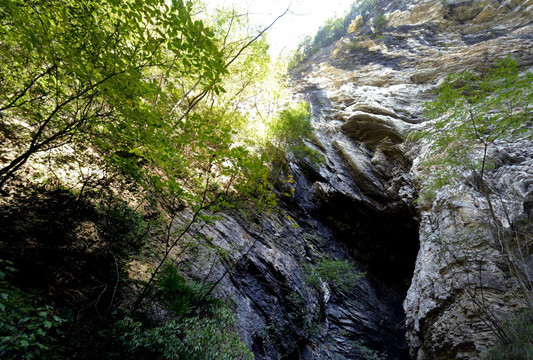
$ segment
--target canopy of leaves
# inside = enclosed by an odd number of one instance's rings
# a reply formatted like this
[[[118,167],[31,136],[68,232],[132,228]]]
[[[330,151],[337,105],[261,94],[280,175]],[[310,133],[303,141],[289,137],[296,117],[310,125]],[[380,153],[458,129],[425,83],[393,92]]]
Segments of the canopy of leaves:
[[[223,195],[240,191],[263,192],[265,167],[261,158],[242,146],[237,146],[236,130],[243,115],[236,104],[250,85],[260,77],[269,61],[265,40],[250,41],[249,35],[235,35],[239,15],[222,13],[211,28],[203,21],[194,19],[191,2],[154,0],[141,1],[53,1],[2,0],[0,11],[0,33],[4,39],[0,44],[0,112],[1,147],[6,150],[0,174],[0,189],[32,156],[68,145],[81,152],[76,158],[92,164],[104,159],[108,170],[125,175],[138,184],[165,199],[178,197],[183,204],[212,204]]]

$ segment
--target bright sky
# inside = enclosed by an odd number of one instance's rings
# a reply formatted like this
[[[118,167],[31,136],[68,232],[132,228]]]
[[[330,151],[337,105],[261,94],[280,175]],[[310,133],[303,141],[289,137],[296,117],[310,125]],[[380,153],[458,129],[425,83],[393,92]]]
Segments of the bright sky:
[[[268,39],[271,46],[270,52],[273,57],[295,48],[306,35],[313,36],[321,25],[329,18],[335,16],[343,16],[350,6],[356,0],[238,0],[203,0],[210,6],[224,5],[228,7],[233,4],[237,4],[238,6],[249,10],[251,20],[255,23],[266,26],[272,22],[275,18],[281,14],[290,6],[290,12],[280,19],[268,32]]]

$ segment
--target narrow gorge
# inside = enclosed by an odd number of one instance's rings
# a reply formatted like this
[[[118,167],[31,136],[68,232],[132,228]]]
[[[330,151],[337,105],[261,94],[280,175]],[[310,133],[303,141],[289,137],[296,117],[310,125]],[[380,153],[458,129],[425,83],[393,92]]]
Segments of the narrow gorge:
[[[444,186],[426,196],[424,161],[434,145],[430,139],[415,140],[411,134],[430,129],[436,124],[424,114],[424,104],[436,98],[435,91],[449,75],[466,71],[481,75],[510,55],[522,73],[533,71],[533,0],[384,0],[351,24],[349,33],[294,65],[289,74],[292,100],[309,102],[313,135],[305,141],[315,158],[288,153],[272,185],[279,198],[275,211],[261,211],[246,206],[227,208],[206,221],[195,221],[204,207],[216,156],[204,155],[197,168],[210,175],[194,177],[180,174],[178,180],[206,186],[199,206],[189,208],[173,198],[163,205],[175,212],[168,226],[156,231],[136,228],[137,218],[118,208],[117,214],[136,224],[132,227],[160,241],[137,246],[146,252],[134,259],[120,257],[129,245],[113,247],[104,241],[120,231],[100,219],[95,210],[81,207],[84,186],[91,187],[89,174],[78,195],[65,195],[60,183],[53,205],[17,194],[31,180],[16,178],[0,204],[0,257],[14,261],[14,266],[27,269],[14,281],[45,292],[55,307],[78,301],[81,307],[67,315],[75,319],[91,318],[75,332],[57,335],[84,350],[61,349],[73,359],[90,359],[92,339],[117,336],[106,327],[116,313],[116,299],[137,305],[127,315],[150,328],[173,312],[153,300],[154,315],[135,315],[152,280],[148,274],[157,273],[162,254],[174,263],[186,279],[201,282],[199,303],[213,296],[226,302],[237,318],[233,326],[224,326],[223,331],[235,331],[256,360],[419,360],[482,359],[496,342],[500,325],[518,315],[527,304],[527,293],[531,294],[533,262],[533,143],[526,137],[513,141],[494,141],[487,153],[490,163],[484,176],[494,185],[492,192],[484,191],[483,182],[465,171],[452,186]],[[123,150],[113,144],[105,149],[129,171],[133,164],[146,167],[162,187],[166,179],[141,146]],[[214,88],[209,82],[204,93],[195,87],[205,85],[193,77],[191,92],[184,94],[169,112],[174,112],[191,93],[195,96],[178,123]],[[109,191],[137,210],[144,207],[133,194],[151,192],[134,184],[125,191]],[[509,251],[497,237],[512,230],[521,241]],[[101,129],[65,122],[70,125],[62,136],[79,127],[83,140]],[[189,136],[183,152],[194,153],[193,144],[211,142]],[[532,131],[531,94],[523,127]],[[95,185],[96,194],[117,179],[111,175]],[[132,141],[119,125],[111,125],[122,142]],[[129,356],[151,360],[148,346]],[[116,337],[136,346],[143,341],[121,333]],[[96,141],[89,146],[74,149],[93,160],[89,147],[102,145]],[[186,229],[171,247],[171,233],[182,226]],[[166,98],[154,90],[157,99],[144,107],[153,109]],[[8,128],[4,126],[1,146],[10,148]],[[182,67],[187,68],[205,55],[191,51],[191,61]],[[205,315],[199,307],[191,306],[186,316]],[[4,265],[0,261],[0,296],[4,290]],[[520,254],[521,264],[510,264],[510,252]],[[165,161],[167,147],[153,151]],[[164,88],[164,76],[149,79]],[[220,66],[220,77],[236,57]],[[0,154],[4,166],[15,156]],[[124,329],[134,329],[133,321],[121,323]],[[0,124],[12,114],[0,112]],[[192,129],[198,131],[213,124],[208,122]],[[69,229],[57,237],[55,227]],[[90,327],[103,330],[87,336]],[[90,344],[76,344],[78,335]],[[115,96],[114,87],[101,91]],[[108,215],[117,209],[102,206]],[[41,289],[46,280],[55,285]],[[98,175],[109,170],[102,164]],[[26,176],[38,178],[33,169]],[[37,244],[43,239],[51,246]],[[55,63],[46,72],[56,71]],[[75,259],[82,252],[84,261]]]
[[[384,1],[381,10],[389,19],[380,36],[376,36],[370,19],[354,32],[302,62],[291,71],[295,96],[311,102],[314,137],[310,145],[324,155],[326,162],[318,166],[307,160],[290,162],[290,170],[295,176],[295,196],[283,204],[285,211],[298,224],[296,229],[285,216],[257,219],[258,227],[251,229],[242,219],[228,218],[213,230],[214,239],[227,246],[238,238],[244,248],[257,241],[252,250],[241,258],[235,272],[225,280],[224,291],[236,301],[241,331],[258,359],[477,359],[491,346],[494,336],[464,289],[477,280],[482,283],[485,299],[504,318],[516,313],[522,301],[497,248],[474,238],[464,241],[449,252],[482,258],[482,262],[473,264],[472,275],[464,264],[446,258],[441,247],[432,240],[436,235],[453,237],[453,233],[476,224],[482,228],[488,211],[483,196],[467,183],[439,193],[433,201],[417,202],[417,168],[425,148],[406,140],[407,133],[425,126],[422,104],[434,97],[433,92],[448,74],[464,71],[483,71],[510,54],[524,70],[533,66],[533,3],[529,1],[428,1]],[[517,196],[518,216],[531,217],[530,199],[533,189],[533,148],[530,142],[498,145],[495,167],[489,175],[497,179],[500,186],[512,189]],[[340,291],[325,284],[318,290],[305,286],[305,264],[313,263],[326,254],[341,259],[354,259],[366,275],[351,291]],[[303,324],[311,318],[319,328],[311,333]],[[297,305],[290,301],[292,292],[302,299]],[[526,254],[529,267],[533,264],[531,254]]]

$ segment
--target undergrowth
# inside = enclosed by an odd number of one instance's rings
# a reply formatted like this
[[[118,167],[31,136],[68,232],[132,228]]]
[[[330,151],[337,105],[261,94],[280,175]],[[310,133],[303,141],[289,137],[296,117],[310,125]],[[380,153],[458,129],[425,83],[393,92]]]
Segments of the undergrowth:
[[[167,264],[158,276],[149,300],[143,308],[132,313],[130,301],[139,283],[128,278],[128,264],[132,258],[140,258],[142,249],[153,229],[152,221],[123,201],[108,195],[80,196],[64,189],[56,189],[50,192],[37,192],[0,208],[0,256],[10,260],[0,262],[0,358],[5,359],[186,359],[191,360],[228,359],[251,359],[252,355],[232,329],[235,319],[228,305],[210,295],[214,285],[185,279],[175,266]]]
[[[10,261],[0,260],[0,357],[5,360],[12,359],[41,359],[50,357],[58,345],[58,339],[61,334],[60,326],[64,320],[56,314],[52,306],[46,304],[40,296],[24,291],[10,283],[9,278],[16,270]]]
[[[533,359],[533,311],[525,310],[513,319],[504,324],[504,327],[507,331],[509,341],[503,341],[499,337],[494,345],[483,358],[486,360],[526,360]]]

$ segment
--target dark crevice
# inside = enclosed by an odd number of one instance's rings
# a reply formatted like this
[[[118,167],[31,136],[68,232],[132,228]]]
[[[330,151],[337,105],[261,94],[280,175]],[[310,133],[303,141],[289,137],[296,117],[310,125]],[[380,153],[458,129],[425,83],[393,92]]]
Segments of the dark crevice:
[[[385,283],[393,289],[405,294],[412,278],[419,246],[418,232],[419,226],[416,210],[400,204],[395,207],[390,207],[385,210],[379,210],[363,202],[358,202],[341,195],[337,195],[322,203],[317,214],[335,233],[340,241],[347,247],[357,261],[366,266],[368,273]]]

